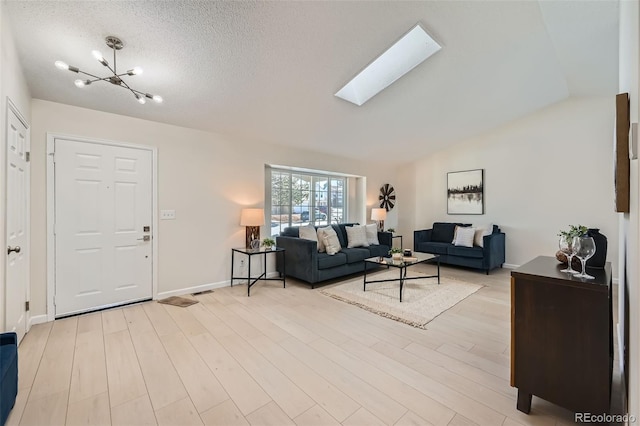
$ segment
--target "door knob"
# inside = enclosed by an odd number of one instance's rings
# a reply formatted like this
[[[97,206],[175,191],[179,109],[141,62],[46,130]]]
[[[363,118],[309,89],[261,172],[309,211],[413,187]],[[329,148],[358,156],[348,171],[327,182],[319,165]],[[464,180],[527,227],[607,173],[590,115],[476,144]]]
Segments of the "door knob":
[[[149,235],[145,235],[145,236],[142,237],[144,238],[139,238],[136,240],[146,241],[150,241],[150,237]]]
[[[14,252],[19,253],[21,250],[20,246],[13,247],[13,248],[10,246],[8,246],[7,250],[7,254],[11,254],[11,252]]]

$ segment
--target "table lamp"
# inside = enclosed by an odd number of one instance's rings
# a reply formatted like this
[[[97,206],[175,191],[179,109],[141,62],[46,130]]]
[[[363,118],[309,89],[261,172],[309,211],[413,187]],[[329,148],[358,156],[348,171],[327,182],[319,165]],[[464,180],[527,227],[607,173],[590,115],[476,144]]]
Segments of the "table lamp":
[[[264,210],[260,208],[243,208],[241,214],[240,225],[246,227],[246,248],[252,248],[251,241],[259,241],[260,237],[260,226],[265,225]]]
[[[384,208],[373,208],[371,211],[371,220],[377,221],[378,225],[378,231],[383,233],[384,229],[384,221],[386,218],[386,209]]]

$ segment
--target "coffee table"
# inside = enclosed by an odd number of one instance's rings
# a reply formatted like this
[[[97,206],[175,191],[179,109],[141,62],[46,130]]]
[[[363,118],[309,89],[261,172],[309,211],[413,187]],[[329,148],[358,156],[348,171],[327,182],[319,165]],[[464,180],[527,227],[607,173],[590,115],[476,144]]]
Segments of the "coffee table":
[[[414,253],[412,256],[403,258],[399,260],[395,260],[390,257],[372,257],[364,260],[365,264],[364,272],[363,291],[366,291],[366,285],[373,283],[388,282],[399,281],[400,293],[400,302],[402,302],[402,293],[404,282],[408,280],[428,278],[437,278],[438,284],[440,284],[440,259],[438,255],[423,253]],[[399,269],[399,278],[395,279],[373,280],[367,281],[367,263],[383,266],[392,267]],[[437,263],[437,275],[414,277],[406,277],[408,267],[429,261],[435,259]]]

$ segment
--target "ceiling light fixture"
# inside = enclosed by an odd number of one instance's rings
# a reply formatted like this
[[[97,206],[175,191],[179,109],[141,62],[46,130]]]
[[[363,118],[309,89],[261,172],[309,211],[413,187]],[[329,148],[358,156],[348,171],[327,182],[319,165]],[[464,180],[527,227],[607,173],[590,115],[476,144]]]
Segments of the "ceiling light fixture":
[[[159,103],[163,102],[163,98],[158,95],[154,95],[136,90],[130,87],[122,78],[124,75],[133,76],[142,74],[143,70],[139,67],[135,67],[123,73],[118,74],[117,69],[116,52],[124,47],[123,42],[118,38],[114,36],[108,36],[105,40],[108,47],[113,50],[113,69],[109,63],[102,55],[99,51],[93,49],[92,54],[101,64],[109,69],[113,75],[102,78],[92,74],[82,71],[78,68],[67,64],[61,61],[56,61],[55,65],[58,69],[70,71],[76,73],[84,74],[94,79],[77,79],[74,83],[78,88],[82,88],[91,84],[97,81],[105,81],[129,91],[134,95],[137,101],[141,104],[145,104],[147,98]]]
[[[442,48],[429,34],[418,24],[371,63],[334,95],[360,106],[393,83]]]

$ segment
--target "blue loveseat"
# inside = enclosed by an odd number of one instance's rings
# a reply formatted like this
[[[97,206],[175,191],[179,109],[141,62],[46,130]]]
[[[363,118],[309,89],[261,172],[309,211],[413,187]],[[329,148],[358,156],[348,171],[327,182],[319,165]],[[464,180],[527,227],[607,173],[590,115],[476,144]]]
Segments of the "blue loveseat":
[[[286,227],[276,239],[276,246],[285,249],[286,267],[286,275],[302,280],[311,284],[311,288],[314,288],[315,283],[347,275],[364,271],[365,264],[364,259],[376,256],[387,256],[391,246],[391,232],[378,232],[378,239],[381,245],[372,245],[368,247],[347,248],[347,235],[344,227],[358,225],[356,224],[337,224],[331,225],[336,232],[342,248],[340,252],[333,255],[317,252],[317,242],[299,238],[299,227]],[[277,271],[282,273],[282,264],[278,255]],[[368,269],[375,266],[368,264]]]
[[[440,262],[442,263],[468,267],[483,270],[488,274],[491,269],[501,267],[505,260],[505,234],[494,224],[492,233],[483,237],[483,247],[477,246],[469,247],[457,246],[452,243],[456,226],[471,226],[470,224],[439,222],[434,222],[432,229],[414,231],[414,251],[430,253],[440,255]]]

